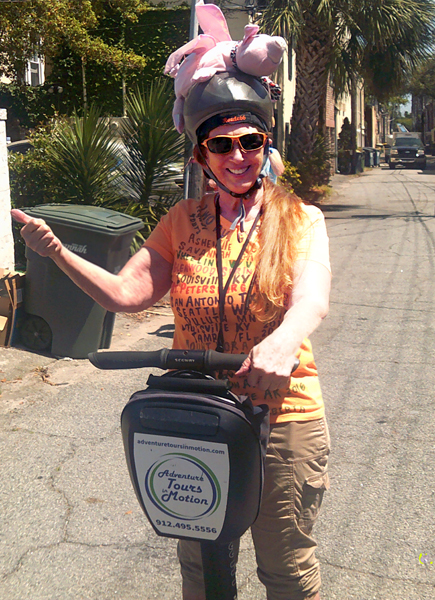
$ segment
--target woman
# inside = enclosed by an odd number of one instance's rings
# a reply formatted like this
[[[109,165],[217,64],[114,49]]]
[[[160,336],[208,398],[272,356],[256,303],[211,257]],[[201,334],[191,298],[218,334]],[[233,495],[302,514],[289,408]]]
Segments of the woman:
[[[265,486],[260,514],[252,529],[260,579],[266,587],[268,600],[319,599],[320,578],[311,531],[328,481],[326,470],[329,442],[317,372],[309,342],[306,338],[327,314],[330,279],[327,236],[321,211],[311,206],[305,206],[294,196],[264,179],[272,120],[272,106],[268,93],[258,79],[250,76],[221,73],[193,88],[185,102],[184,115],[186,132],[195,144],[195,157],[202,165],[206,175],[215,182],[218,192],[205,195],[200,201],[190,199],[177,203],[161,221],[140,251],[134,255],[118,275],[110,274],[67,250],[43,221],[30,218],[20,211],[12,211],[15,219],[24,223],[22,235],[29,246],[43,256],[49,256],[86,292],[108,310],[133,312],[146,309],[170,289],[175,321],[174,348],[219,348],[230,353],[248,353],[248,358],[231,380],[234,392],[256,404],[268,403],[271,415],[271,433],[265,472]],[[179,544],[184,600],[204,600],[199,544],[183,540]],[[296,357],[301,364],[289,380]]]

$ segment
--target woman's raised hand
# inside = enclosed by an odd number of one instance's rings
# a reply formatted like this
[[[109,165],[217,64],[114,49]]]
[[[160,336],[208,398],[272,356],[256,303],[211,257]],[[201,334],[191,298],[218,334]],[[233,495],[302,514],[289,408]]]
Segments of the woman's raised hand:
[[[21,234],[27,246],[40,255],[44,257],[53,257],[61,251],[62,243],[54,234],[50,227],[46,224],[44,220],[32,218],[22,211],[18,209],[12,209],[11,214],[12,218],[19,223],[25,224],[21,230]]]

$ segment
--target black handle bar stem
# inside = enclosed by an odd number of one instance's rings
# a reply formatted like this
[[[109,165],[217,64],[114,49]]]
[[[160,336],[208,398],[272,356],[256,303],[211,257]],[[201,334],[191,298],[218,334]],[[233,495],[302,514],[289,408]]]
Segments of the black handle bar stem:
[[[201,541],[200,545],[202,558],[206,600],[237,600],[236,571],[234,557],[234,547],[233,542],[224,545],[206,541]]]

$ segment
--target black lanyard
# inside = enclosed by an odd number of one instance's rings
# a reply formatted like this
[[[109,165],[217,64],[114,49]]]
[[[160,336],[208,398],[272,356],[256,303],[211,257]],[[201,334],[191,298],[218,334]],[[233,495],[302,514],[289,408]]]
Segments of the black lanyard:
[[[216,260],[218,275],[219,299],[219,329],[218,333],[216,351],[220,352],[224,352],[224,344],[223,323],[225,308],[225,298],[232,280],[255,230],[260,217],[262,213],[261,208],[256,216],[252,226],[233,266],[224,287],[223,282],[222,252],[221,243],[221,233],[220,212],[219,197],[217,197],[215,205],[216,207]],[[251,284],[250,289],[254,280],[254,274]]]

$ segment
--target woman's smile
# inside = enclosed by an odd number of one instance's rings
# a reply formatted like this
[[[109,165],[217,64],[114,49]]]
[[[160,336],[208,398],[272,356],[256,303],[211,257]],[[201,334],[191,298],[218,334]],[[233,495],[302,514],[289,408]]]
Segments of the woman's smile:
[[[250,166],[249,166],[242,168],[238,169],[234,169],[228,168],[228,171],[233,174],[235,175],[239,175],[243,174],[249,170],[250,168]]]

